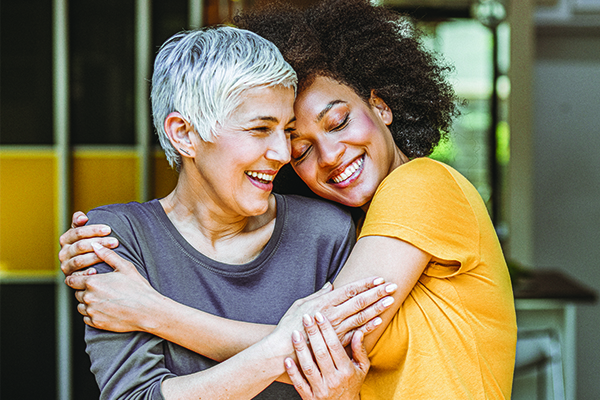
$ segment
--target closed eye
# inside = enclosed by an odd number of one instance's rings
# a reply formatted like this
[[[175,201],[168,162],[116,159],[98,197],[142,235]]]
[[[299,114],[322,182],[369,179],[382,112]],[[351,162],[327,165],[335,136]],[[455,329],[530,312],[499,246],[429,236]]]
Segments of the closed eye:
[[[330,130],[333,131],[337,131],[341,130],[347,126],[350,119],[349,116],[349,114],[346,114],[344,119],[340,124]]]
[[[312,146],[308,145],[304,146],[303,146],[298,150],[292,146],[291,158],[295,165],[297,165],[301,163],[306,157],[312,148]]]

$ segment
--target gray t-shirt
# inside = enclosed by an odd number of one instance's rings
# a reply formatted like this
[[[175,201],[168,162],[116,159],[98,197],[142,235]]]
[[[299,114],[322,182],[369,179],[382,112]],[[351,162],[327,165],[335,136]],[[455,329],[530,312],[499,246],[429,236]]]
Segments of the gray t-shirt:
[[[276,195],[277,213],[274,231],[270,240],[257,258],[247,264],[235,265],[220,263],[205,256],[193,248],[181,235],[168,218],[158,200],[142,203],[117,204],[98,208],[89,212],[90,224],[103,223],[109,225],[121,244],[115,251],[133,263],[154,288],[164,295],[181,303],[222,317],[249,322],[276,324],[295,300],[313,293],[335,277],[345,262],[355,241],[355,228],[348,212],[336,205],[323,201],[294,196]],[[216,362],[155,336],[141,332],[115,333],[86,327],[85,338],[92,365],[91,369],[95,376],[101,391],[101,399],[129,398],[142,399],[163,399],[160,389],[163,379],[175,376],[187,375],[213,366]],[[301,399],[292,386],[275,382],[259,395],[258,399]],[[107,264],[101,264],[96,267],[101,272],[113,271]]]

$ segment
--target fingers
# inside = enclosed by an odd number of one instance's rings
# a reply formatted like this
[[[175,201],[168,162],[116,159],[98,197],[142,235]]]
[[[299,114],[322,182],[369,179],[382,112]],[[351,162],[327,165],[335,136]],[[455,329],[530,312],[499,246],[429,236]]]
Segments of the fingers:
[[[303,323],[314,358],[321,374],[318,374],[319,379],[324,375],[332,373],[335,369],[335,366],[331,356],[330,351],[321,331],[321,326],[316,324],[314,319],[307,315],[303,315]],[[324,322],[324,318],[319,312],[314,317],[319,316],[322,325]],[[305,366],[303,360],[299,355],[299,360],[303,369]],[[334,332],[335,338],[335,342],[340,346],[337,337]],[[312,384],[309,376],[307,374],[308,381]],[[309,359],[312,361],[312,357]]]
[[[87,224],[88,219],[86,214],[80,211],[78,211],[73,214],[71,228],[73,228],[85,225],[86,222]]]
[[[64,233],[60,238],[60,245],[63,246],[72,244],[79,240],[84,239],[88,239],[94,237],[100,237],[107,236],[111,231],[110,227],[106,225],[87,225],[85,226],[77,226],[73,227]]]
[[[88,253],[70,258],[61,264],[61,269],[65,276],[69,276],[90,266],[99,263],[103,261],[94,253]]]
[[[86,310],[87,306],[84,303],[80,302],[77,306],[77,311],[83,316],[88,316]]]
[[[61,236],[60,241],[62,247],[58,255],[58,257],[61,263],[60,268],[67,277],[75,271],[88,267],[102,261],[93,253],[92,243],[96,242],[108,248],[115,248],[119,245],[119,241],[112,237],[98,237],[99,234],[105,235],[110,232],[110,228],[103,225],[92,225],[79,228],[70,229]]]
[[[381,285],[385,283],[384,279],[380,277],[372,277],[360,280],[345,285],[339,288],[337,288],[329,295],[331,298],[330,300],[336,305],[338,305],[356,297],[356,296],[360,294],[368,291]]]
[[[383,312],[393,304],[394,299],[390,295],[396,291],[398,287],[395,283],[389,284],[381,284],[359,294],[354,297],[347,300],[327,311],[327,317],[337,329],[338,333],[342,332],[338,326],[344,323],[343,327],[345,331],[356,328],[368,322]]]
[[[87,283],[89,276],[97,274],[95,270],[88,272],[87,270],[80,274],[80,273],[75,274],[68,276],[65,280],[65,284],[71,288],[77,290],[85,290],[87,287]],[[77,293],[76,296],[77,298]]]
[[[351,346],[354,364],[366,375],[370,367],[370,362],[367,351],[364,344],[364,336],[362,332],[358,331],[353,335]]]
[[[358,333],[353,340],[353,345],[357,352],[361,351],[358,362],[350,359],[331,324],[322,314],[316,313],[314,319],[307,315],[303,316],[303,323],[310,345],[306,342],[300,332],[296,331],[292,334],[292,340],[298,361],[299,367],[290,359],[285,360],[286,371],[303,399],[340,398],[349,394],[355,398],[359,391],[369,366],[369,362],[362,341],[362,333]]]
[[[124,273],[133,272],[137,272],[137,270],[133,264],[120,256],[112,250],[100,245],[100,244],[92,242],[91,246],[92,246],[96,255],[103,261],[110,266],[116,271],[119,271]]]
[[[373,331],[381,324],[382,320],[378,316],[391,307],[395,300],[392,296],[387,296],[364,309],[341,320],[335,327],[336,332],[338,332],[338,338],[353,330],[360,329],[365,334],[371,333]],[[349,308],[335,310],[335,318],[338,320],[353,312],[356,307],[360,307],[360,304],[349,304],[344,306]],[[343,344],[348,344],[347,342]]]
[[[292,341],[294,349],[303,373],[307,380],[310,385],[313,382],[317,382],[320,377],[320,373],[316,365],[313,360],[311,351],[309,347],[302,334],[295,330],[292,334]]]
[[[297,392],[298,392],[302,399],[313,399],[312,392],[310,386],[303,376],[295,363],[291,358],[287,358],[284,362],[285,367],[288,374]]]
[[[320,313],[315,313],[315,320],[318,326],[327,350],[327,354],[333,362],[332,367],[335,368],[340,369],[350,361],[344,348],[338,338],[337,334],[328,320]],[[314,349],[312,337],[310,337],[312,347],[313,345],[313,353]],[[316,345],[320,345],[319,341]],[[318,357],[316,361],[319,361]]]

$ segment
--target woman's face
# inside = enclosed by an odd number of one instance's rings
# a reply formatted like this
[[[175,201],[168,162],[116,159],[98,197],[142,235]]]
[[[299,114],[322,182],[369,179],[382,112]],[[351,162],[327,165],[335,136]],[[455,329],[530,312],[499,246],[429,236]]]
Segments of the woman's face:
[[[294,106],[296,117],[296,129],[292,136],[292,166],[303,181],[319,196],[353,207],[363,206],[370,201],[382,180],[394,169],[402,163],[403,156],[395,144],[388,126],[392,121],[392,113],[380,98],[373,95],[367,105],[352,89],[329,78],[317,77],[313,84],[298,95]]]
[[[248,216],[260,215],[267,211],[269,196],[273,187],[273,180],[280,168],[290,160],[290,133],[295,124],[293,109],[294,89],[281,86],[273,87],[258,87],[247,90],[242,95],[243,101],[224,124],[218,126],[214,142],[205,142],[194,135],[199,155],[194,159],[200,183],[195,187],[201,187],[209,196],[210,200],[229,214]]]

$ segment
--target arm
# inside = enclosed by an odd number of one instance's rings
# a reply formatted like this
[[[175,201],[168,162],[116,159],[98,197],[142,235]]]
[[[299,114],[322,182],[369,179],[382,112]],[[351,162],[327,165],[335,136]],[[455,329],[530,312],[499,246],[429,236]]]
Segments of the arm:
[[[364,340],[366,349],[370,351],[375,345],[387,326],[417,282],[431,258],[429,254],[408,243],[398,239],[380,236],[367,236],[359,239],[343,269],[335,280],[334,286],[342,285],[375,272],[387,281],[397,284],[398,288],[392,295],[395,301],[392,305],[381,314],[383,322],[370,334]]]
[[[132,398],[159,399],[161,391],[165,399],[182,398],[203,398],[210,399],[231,398],[250,399],[261,391],[283,372],[283,359],[285,354],[277,344],[283,342],[283,338],[276,339],[271,336],[236,356],[223,363],[196,373],[176,377],[166,366],[163,341],[156,337],[139,332],[123,334],[94,330],[90,328],[86,331],[87,350],[92,363],[92,371],[95,375],[101,391],[101,399],[127,399]]]
[[[160,294],[142,277],[134,266],[113,252],[100,246],[96,246],[97,255],[115,268],[115,273],[94,275],[79,274],[66,277],[66,283],[77,290],[78,310],[84,317],[84,322],[93,327],[121,332],[143,331],[163,338],[218,361],[224,360],[252,345],[274,330],[274,326],[239,322],[212,315],[178,303]],[[352,334],[346,333],[370,320],[362,329],[368,333],[381,321],[373,318],[391,304],[389,294],[393,292],[394,286],[369,278],[334,291],[329,287],[296,302],[283,318],[294,319],[294,329],[302,329],[301,318],[305,313],[312,315],[320,309],[327,311],[330,319],[335,320],[340,337],[347,340]]]
[[[378,236],[368,236],[360,239],[336,280],[336,286],[376,271],[388,280],[398,284],[398,289],[393,295],[396,301],[381,316],[383,323],[363,339],[362,332],[357,331],[352,339],[352,359],[347,355],[337,338],[328,333],[327,320],[316,314],[314,320],[308,316],[304,316],[304,326],[310,341],[310,348],[297,332],[293,335],[293,344],[297,356],[299,367],[290,359],[286,359],[286,369],[291,380],[304,400],[311,400],[332,398],[359,399],[359,392],[370,365],[367,355],[367,350],[371,350],[422,274],[431,256],[406,242],[393,238]]]

